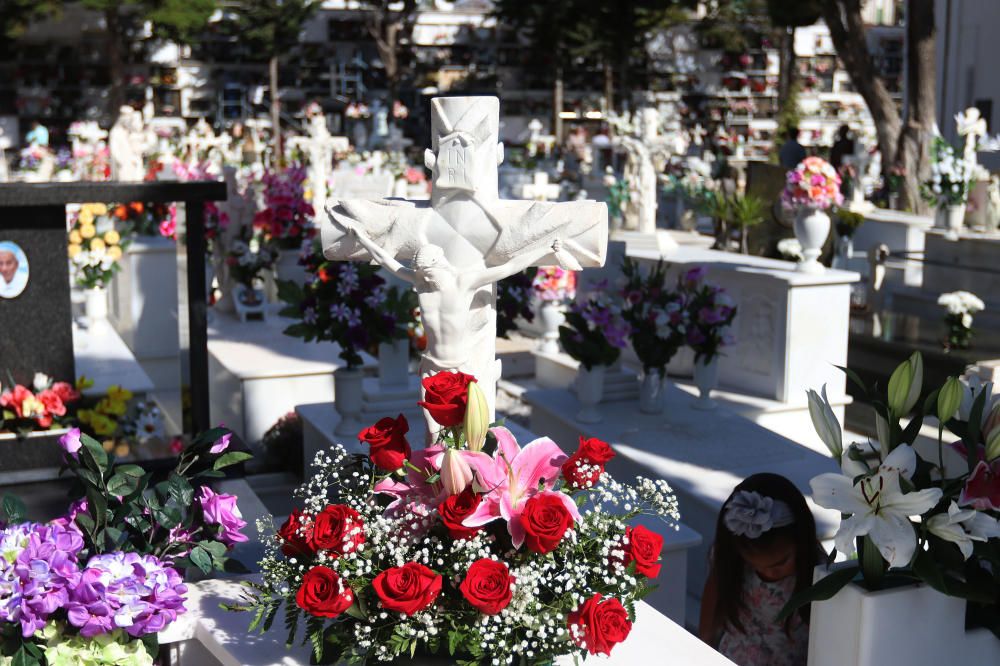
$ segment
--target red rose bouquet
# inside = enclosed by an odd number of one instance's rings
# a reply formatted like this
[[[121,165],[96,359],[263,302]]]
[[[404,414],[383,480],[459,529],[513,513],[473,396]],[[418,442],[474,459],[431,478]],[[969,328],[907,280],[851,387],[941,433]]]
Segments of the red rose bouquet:
[[[616,483],[604,469],[616,454],[605,441],[584,438],[571,456],[546,436],[521,446],[506,427],[490,427],[485,396],[473,376],[458,372],[444,372],[425,378],[423,407],[439,427],[432,446],[412,449],[406,417],[383,418],[357,435],[369,455],[348,455],[341,446],[317,455],[317,474],[296,493],[304,502],[277,531],[261,564],[264,581],[250,584],[247,600],[230,608],[254,613],[251,629],[270,627],[281,609],[291,642],[304,632],[319,663],[377,663],[409,658],[418,653],[441,655],[458,664],[545,664],[562,655],[608,654],[630,635],[636,604],[650,589],[650,581],[660,574],[661,535],[631,521],[641,514],[657,516],[672,530],[678,517],[676,501],[665,482],[638,478],[635,488]]]

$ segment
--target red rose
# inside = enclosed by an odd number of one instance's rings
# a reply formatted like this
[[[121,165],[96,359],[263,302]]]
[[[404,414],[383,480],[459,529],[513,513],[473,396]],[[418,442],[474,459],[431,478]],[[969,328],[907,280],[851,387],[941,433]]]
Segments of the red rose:
[[[70,384],[66,382],[56,382],[52,385],[51,389],[60,399],[64,404],[74,402],[80,398],[80,393]]]
[[[488,558],[484,558],[476,561],[470,566],[465,578],[460,585],[459,589],[469,604],[481,612],[488,615],[496,615],[509,605],[512,598],[512,586],[514,580],[505,564]]]
[[[301,585],[296,594],[296,602],[299,607],[311,615],[328,618],[335,618],[348,609],[354,603],[354,593],[343,581],[337,572],[325,566],[316,566],[305,574]]]
[[[625,567],[634,561],[636,565],[636,572],[649,578],[655,578],[659,575],[661,568],[659,560],[663,545],[663,537],[656,533],[639,525],[626,528],[626,535],[628,542],[624,547],[625,555]]]
[[[313,533],[313,523],[304,524],[302,519],[303,515],[299,508],[294,508],[288,518],[278,531],[282,546],[282,551],[286,556],[291,557],[298,555],[315,555],[315,550],[311,542]]]
[[[370,445],[370,458],[376,466],[386,471],[394,471],[402,467],[411,454],[411,449],[405,436],[409,429],[406,417],[401,414],[395,419],[388,417],[382,418],[375,424],[359,432],[358,439]]]
[[[393,567],[382,572],[373,580],[372,585],[384,607],[388,610],[411,615],[430,606],[440,594],[442,587],[442,577],[423,565],[415,562],[410,562],[400,567]]]
[[[591,655],[602,654],[609,655],[614,645],[623,642],[629,635],[632,625],[622,604],[616,598],[608,598],[602,601],[602,594],[596,594],[568,616],[568,623],[572,639],[578,646],[586,648]]]
[[[357,550],[365,541],[364,524],[357,511],[347,505],[327,505],[315,518],[311,540],[311,544],[314,550],[325,550],[336,556]]]
[[[424,391],[424,400],[417,403],[428,411],[433,419],[439,424],[445,427],[452,427],[463,423],[467,402],[468,383],[475,381],[475,377],[461,372],[440,372],[421,380]]]
[[[51,389],[47,389],[37,394],[37,398],[44,406],[48,414],[54,416],[64,416],[66,413],[66,408],[63,402],[57,393]]]
[[[463,521],[467,518],[477,509],[481,502],[481,498],[473,492],[471,488],[467,488],[463,492],[449,496],[438,505],[438,512],[452,539],[464,539],[469,538],[482,529],[477,527],[471,528],[463,525]]]
[[[605,470],[605,464],[615,456],[613,449],[605,442],[596,438],[586,439],[581,436],[578,450],[562,465],[562,473],[567,486],[573,489],[585,489],[595,486]]]
[[[531,497],[525,504],[521,517],[521,521],[526,535],[525,542],[531,551],[540,554],[546,554],[556,549],[565,533],[573,524],[573,518],[560,497],[561,493],[551,492],[544,492]]]

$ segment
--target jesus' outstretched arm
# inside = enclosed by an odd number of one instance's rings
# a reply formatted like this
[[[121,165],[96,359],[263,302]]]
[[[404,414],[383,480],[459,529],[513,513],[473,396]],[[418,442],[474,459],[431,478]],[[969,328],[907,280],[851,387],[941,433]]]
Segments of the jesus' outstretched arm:
[[[504,264],[479,271],[468,276],[468,288],[477,289],[481,287],[508,277],[525,269],[549,254],[561,252],[562,248],[561,242],[557,237],[550,246],[540,246],[532,250],[528,250],[516,255]],[[459,280],[463,280],[461,274]]]
[[[346,225],[341,222],[341,224],[349,234],[353,235],[356,239],[372,256],[377,263],[401,279],[414,284],[418,279],[415,271],[404,266],[389,253],[368,237],[364,230],[355,225]]]

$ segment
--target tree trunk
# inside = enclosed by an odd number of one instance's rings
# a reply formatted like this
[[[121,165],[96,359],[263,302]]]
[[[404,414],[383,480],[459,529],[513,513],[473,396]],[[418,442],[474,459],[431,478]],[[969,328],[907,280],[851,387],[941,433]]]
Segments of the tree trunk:
[[[109,106],[108,113],[112,124],[117,120],[120,108],[124,103],[125,74],[122,50],[122,29],[117,7],[113,7],[105,10],[104,14],[106,23],[107,39],[107,53],[109,64],[111,82],[108,102]]]
[[[866,102],[877,132],[878,145],[882,158],[883,172],[896,162],[896,154],[901,126],[901,120],[896,105],[882,79],[877,74],[867,49],[866,34],[861,14],[861,0],[831,0],[823,4],[823,17],[828,27],[837,53],[857,90]]]
[[[272,141],[274,154],[272,160],[274,166],[278,166],[283,160],[281,129],[279,89],[278,64],[278,55],[272,55],[269,61],[269,89],[271,100],[270,111],[272,127]]]
[[[907,118],[898,139],[896,162],[904,170],[903,189],[901,193],[901,205],[903,209],[926,213],[929,205],[920,197],[919,184],[929,176],[929,146],[932,139],[935,120],[936,83],[935,78],[935,21],[933,0],[908,0],[906,11],[906,25],[908,49],[907,86]]]
[[[557,145],[562,145],[563,133],[563,124],[561,114],[563,107],[563,70],[561,66],[556,66],[555,77],[553,88],[553,105],[552,132],[555,137]]]
[[[795,28],[786,28],[782,35],[779,54],[779,88],[778,92],[780,101],[786,99],[796,77],[795,64],[795,53],[794,48]]]
[[[606,58],[603,64],[604,88],[604,94],[606,101],[607,109],[609,113],[615,110],[614,95],[614,74],[612,65]]]

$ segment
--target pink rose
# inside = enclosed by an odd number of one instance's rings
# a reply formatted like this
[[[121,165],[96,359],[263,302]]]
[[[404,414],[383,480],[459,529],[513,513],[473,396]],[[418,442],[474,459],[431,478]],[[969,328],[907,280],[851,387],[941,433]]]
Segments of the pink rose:
[[[198,498],[205,522],[209,525],[218,525],[223,529],[217,538],[229,547],[239,543],[248,541],[248,537],[239,531],[248,524],[243,520],[237,504],[237,498],[232,495],[215,493],[208,486],[203,486]]]

